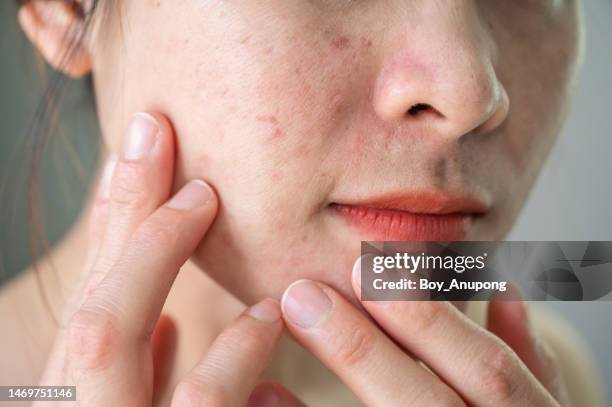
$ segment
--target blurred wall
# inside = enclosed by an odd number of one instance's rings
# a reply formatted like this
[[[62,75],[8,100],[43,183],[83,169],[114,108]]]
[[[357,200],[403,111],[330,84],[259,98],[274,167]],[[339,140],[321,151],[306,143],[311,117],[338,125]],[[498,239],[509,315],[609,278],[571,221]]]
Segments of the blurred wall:
[[[612,135],[610,129],[610,97],[612,93],[612,2],[608,0],[584,0],[587,25],[587,47],[581,81],[570,119],[543,172],[518,223],[508,239],[515,240],[612,240],[612,218],[610,214],[612,199]],[[27,142],[23,135],[32,116],[40,94],[39,72],[24,39],[17,31],[13,0],[1,0],[0,6],[0,170],[0,282],[29,264],[29,244],[25,227],[26,215],[24,165],[27,155]],[[70,83],[62,110],[72,118],[62,130],[63,140],[53,140],[48,162],[43,163],[43,182],[49,201],[43,209],[47,230],[52,242],[60,237],[70,225],[81,205],[80,198],[86,190],[97,157],[95,116],[88,92],[82,82]],[[591,346],[603,370],[608,387],[612,389],[612,303],[548,303],[544,305],[559,310],[575,324]],[[67,159],[66,148],[72,148],[75,160]]]

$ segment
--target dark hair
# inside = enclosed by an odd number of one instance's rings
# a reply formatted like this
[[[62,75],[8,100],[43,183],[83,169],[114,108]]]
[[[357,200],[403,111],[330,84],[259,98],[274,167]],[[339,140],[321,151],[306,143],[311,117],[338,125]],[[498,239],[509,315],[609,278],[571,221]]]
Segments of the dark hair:
[[[105,11],[99,11],[100,3],[104,3],[104,8],[109,8],[115,0],[92,0],[89,9],[85,10],[80,0],[59,0],[65,2],[81,17],[79,21],[75,22],[76,27],[70,27],[66,32],[70,37],[68,44],[62,51],[58,70],[50,70],[49,74],[42,77],[43,89],[41,98],[36,108],[32,119],[28,126],[26,137],[28,141],[29,160],[27,164],[28,172],[27,206],[28,231],[30,242],[31,260],[40,290],[43,302],[57,325],[58,320],[52,309],[45,287],[42,282],[41,271],[37,264],[41,256],[49,253],[49,245],[46,229],[42,220],[41,209],[41,164],[54,128],[57,124],[57,108],[62,98],[64,89],[68,79],[62,72],[62,67],[66,66],[74,56],[75,50],[85,39],[89,32],[93,18],[97,13],[101,12],[106,16],[110,15]],[[17,8],[25,5],[31,0],[16,0]],[[51,265],[52,271],[56,273],[55,268]],[[91,87],[91,78],[87,79]]]

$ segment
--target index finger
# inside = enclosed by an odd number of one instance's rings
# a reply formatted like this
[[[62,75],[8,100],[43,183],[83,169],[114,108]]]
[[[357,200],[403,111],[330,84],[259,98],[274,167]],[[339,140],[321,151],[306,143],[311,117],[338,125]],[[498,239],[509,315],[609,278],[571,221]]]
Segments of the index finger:
[[[317,282],[303,280],[293,283],[285,292],[282,302],[283,315],[289,329],[297,340],[309,350],[330,369],[368,406],[406,405],[415,406],[443,405],[448,406],[466,406],[460,397],[442,381],[423,368],[394,343],[385,334],[350,303],[333,289]]]
[[[214,342],[203,359],[177,387],[173,399],[172,406],[234,406],[245,405],[262,372],[269,363],[282,332],[283,326],[278,301],[266,299],[249,309],[235,320]]]

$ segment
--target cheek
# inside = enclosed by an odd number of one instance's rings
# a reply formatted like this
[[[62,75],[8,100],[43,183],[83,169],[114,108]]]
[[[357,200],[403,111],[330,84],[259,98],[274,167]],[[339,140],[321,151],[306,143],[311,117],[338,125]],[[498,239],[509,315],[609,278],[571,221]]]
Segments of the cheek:
[[[551,23],[550,28],[545,31],[536,30],[523,43],[519,43],[511,36],[503,37],[502,46],[506,47],[500,61],[502,80],[507,86],[511,104],[509,117],[506,124],[506,132],[505,147],[513,162],[515,171],[519,174],[533,176],[533,171],[540,168],[544,157],[552,146],[566,117],[572,92],[575,84],[581,43],[576,10],[569,10]],[[526,48],[525,43],[532,44]]]

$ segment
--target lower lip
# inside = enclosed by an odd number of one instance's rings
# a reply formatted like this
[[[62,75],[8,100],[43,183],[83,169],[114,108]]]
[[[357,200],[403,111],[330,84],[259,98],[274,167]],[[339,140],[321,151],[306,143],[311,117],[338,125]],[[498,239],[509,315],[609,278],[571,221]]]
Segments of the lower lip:
[[[358,206],[331,204],[332,208],[353,227],[370,240],[377,241],[454,241],[465,240],[473,219],[473,215],[460,213],[444,214],[423,214],[391,209],[378,209]]]

